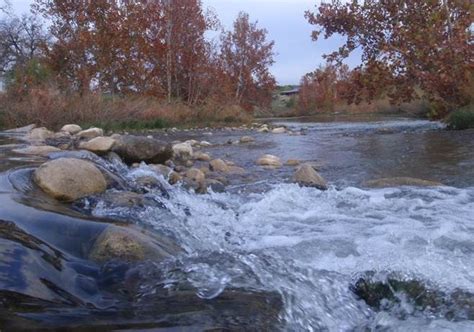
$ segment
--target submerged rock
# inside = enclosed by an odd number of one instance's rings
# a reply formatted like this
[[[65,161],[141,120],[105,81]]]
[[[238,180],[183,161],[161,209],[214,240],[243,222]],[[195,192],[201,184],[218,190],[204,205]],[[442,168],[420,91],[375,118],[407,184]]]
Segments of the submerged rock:
[[[282,164],[279,158],[273,155],[266,154],[266,155],[261,156],[257,161],[257,165],[264,166],[276,167],[280,167],[283,165]]]
[[[105,177],[96,166],[92,163],[84,160],[71,158],[61,158],[55,160],[49,161],[40,166],[34,173],[34,179],[37,185],[45,192],[56,199],[63,201],[70,202],[86,196],[103,192],[106,190],[107,184]]]
[[[273,134],[282,134],[286,132],[287,131],[285,127],[277,127],[279,128],[274,128],[272,131]]]
[[[216,160],[212,160],[209,164],[209,167],[211,171],[220,172],[228,172],[229,170],[229,166],[221,159],[214,159]]]
[[[300,165],[300,161],[295,159],[289,159],[286,163],[287,166],[298,166]]]
[[[178,173],[174,171],[173,171],[169,174],[168,178],[168,182],[172,185],[176,184],[181,181],[182,181],[182,176]]]
[[[136,262],[149,259],[158,262],[177,254],[182,250],[168,239],[158,236],[139,231],[132,227],[122,227],[110,225],[99,235],[95,241],[89,254],[89,259],[101,263],[114,259],[127,262]]]
[[[132,164],[136,162],[143,162],[154,164],[162,164],[172,157],[172,153],[171,146],[158,140],[144,137],[127,135],[116,138],[116,143],[112,150],[116,153],[128,164]]]
[[[30,146],[23,148],[11,150],[14,152],[20,154],[30,155],[34,155],[47,156],[49,153],[62,151],[61,150],[61,149],[51,146],[45,145],[42,145],[38,146]]]
[[[431,187],[434,186],[443,186],[443,184],[439,182],[433,181],[414,178],[408,177],[395,177],[391,178],[382,178],[365,182],[365,186],[373,188],[384,188],[388,187],[409,186]]]
[[[464,320],[462,319],[474,320],[474,294],[458,289],[450,293],[435,289],[428,286],[423,282],[419,280],[402,278],[392,273],[382,280],[374,279],[375,272],[368,272],[361,277],[351,286],[351,290],[361,299],[365,301],[368,305],[376,310],[391,310],[404,302],[408,302],[417,310],[444,317],[449,320]],[[400,314],[400,309],[393,312]]]
[[[67,124],[62,127],[60,131],[70,133],[68,134],[74,135],[82,131],[82,129],[79,125],[73,124]]]
[[[248,143],[254,142],[256,140],[253,137],[249,136],[244,136],[240,138],[239,142],[243,144]]]
[[[327,184],[325,180],[318,174],[310,164],[303,164],[298,168],[293,176],[292,181],[299,184],[299,185],[309,187],[313,187],[322,190],[327,190]]]
[[[88,141],[79,143],[79,147],[80,149],[84,149],[93,152],[97,154],[105,154],[112,150],[113,147],[115,143],[115,139],[108,137],[97,137]]]
[[[80,138],[90,139],[102,136],[105,134],[101,128],[90,128],[86,130],[83,130],[77,133],[77,136]]]
[[[150,168],[158,174],[163,176],[165,179],[169,177],[170,173],[173,171],[172,168],[169,167],[164,165],[158,164],[154,165],[149,165]]]

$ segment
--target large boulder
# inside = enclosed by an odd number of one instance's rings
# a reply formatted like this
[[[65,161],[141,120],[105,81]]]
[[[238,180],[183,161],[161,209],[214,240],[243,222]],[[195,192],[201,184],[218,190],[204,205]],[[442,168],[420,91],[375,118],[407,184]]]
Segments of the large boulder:
[[[374,180],[367,181],[365,184],[366,187],[375,188],[385,188],[389,187],[408,186],[428,187],[443,186],[443,184],[439,182],[433,181],[414,178],[408,177],[394,177],[392,178],[382,178]]]
[[[277,157],[273,155],[266,154],[266,155],[261,156],[257,161],[257,165],[271,167],[280,167],[283,165],[282,164],[281,160]]]
[[[90,139],[102,136],[104,135],[103,129],[99,128],[89,128],[89,129],[78,132],[77,135],[79,138]]]
[[[183,143],[179,143],[172,146],[173,154],[175,158],[183,160],[187,160],[193,156],[193,149],[191,143],[187,142]]]
[[[62,127],[60,131],[62,132],[66,132],[72,135],[74,135],[82,131],[82,129],[79,125],[73,124],[67,124]]]
[[[299,184],[300,186],[313,187],[322,190],[327,190],[327,184],[325,180],[318,174],[310,164],[303,164],[297,169],[293,176],[292,181]]]
[[[149,259],[158,262],[170,257],[180,252],[180,248],[168,239],[140,231],[132,227],[122,227],[110,225],[98,236],[93,245],[89,254],[89,259],[99,263],[103,263],[114,259],[129,262],[137,262]]]
[[[79,147],[80,149],[84,149],[93,152],[97,154],[105,154],[112,150],[113,147],[115,143],[115,139],[108,137],[97,137],[88,141],[79,143]]]
[[[170,145],[164,143],[156,139],[138,136],[126,135],[115,138],[116,142],[113,151],[119,155],[127,164],[132,164],[138,162],[144,162],[154,164],[162,164],[171,158],[173,153]]]
[[[56,199],[63,201],[70,202],[80,198],[94,194],[101,193],[106,190],[107,184],[105,177],[93,163],[84,160],[72,158],[61,158],[55,160],[49,161],[40,166],[34,173],[34,180],[39,187],[45,192]]]

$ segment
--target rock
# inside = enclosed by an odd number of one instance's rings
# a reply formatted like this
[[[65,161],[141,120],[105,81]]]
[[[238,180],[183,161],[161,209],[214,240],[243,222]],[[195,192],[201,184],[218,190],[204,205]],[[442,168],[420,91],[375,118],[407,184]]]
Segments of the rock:
[[[256,140],[253,137],[249,136],[244,136],[240,138],[239,142],[243,144],[248,143],[254,142]]]
[[[356,281],[349,289],[368,305],[376,310],[387,310],[391,311],[396,307],[400,307],[401,301],[406,302],[401,308],[408,305],[415,310],[429,314],[441,315],[450,320],[463,319],[474,320],[474,294],[458,289],[450,293],[447,293],[428,286],[420,280],[406,278],[399,276],[395,273],[391,273],[380,281],[379,278],[374,279],[375,272],[367,272]],[[398,309],[398,314],[404,315]]]
[[[90,129],[79,131],[76,135],[80,138],[90,139],[98,137],[105,135],[104,134],[103,130],[99,128],[90,128]]]
[[[322,190],[327,190],[327,184],[325,180],[317,173],[311,165],[307,164],[303,164],[298,168],[293,176],[292,181],[302,186],[309,187],[313,187]]]
[[[50,131],[46,128],[44,127],[40,127],[42,128],[36,128],[30,131],[27,135],[27,140],[32,141],[43,141],[49,138],[54,138],[55,134],[54,132]]]
[[[73,124],[67,124],[62,127],[60,131],[70,133],[68,134],[74,135],[82,131],[82,129],[79,125]]]
[[[179,143],[172,146],[173,154],[174,157],[178,159],[185,160],[190,159],[193,155],[193,149],[190,143]]]
[[[87,150],[93,152],[97,154],[105,154],[112,150],[113,147],[115,143],[115,140],[109,137],[96,137],[86,142],[82,142],[79,144],[79,148]]]
[[[202,152],[197,152],[193,154],[194,159],[201,161],[210,161],[211,159],[210,155]]]
[[[150,168],[157,173],[161,175],[165,178],[168,178],[169,174],[173,171],[170,167],[163,165],[157,164],[159,165],[149,165]]]
[[[286,132],[286,128],[284,127],[276,127],[278,128],[274,128],[272,131],[273,134],[282,134]]]
[[[233,174],[243,174],[245,173],[245,169],[241,167],[235,166],[229,166],[229,168],[228,173]]]
[[[20,154],[30,155],[34,155],[47,156],[49,153],[62,151],[61,150],[61,149],[51,146],[44,145],[40,146],[30,146],[23,148],[11,150],[14,152]]]
[[[300,161],[298,160],[293,159],[289,159],[286,163],[287,166],[296,166],[300,165]]]
[[[178,247],[165,238],[158,238],[149,234],[138,231],[131,227],[122,227],[111,225],[106,228],[96,239],[89,254],[89,259],[99,263],[103,263],[113,259],[128,262],[137,262],[149,259],[158,262],[170,257],[180,251]]]
[[[229,166],[221,159],[215,159],[211,161],[210,160],[209,166],[211,171],[220,172],[228,172],[229,170]]]
[[[188,140],[183,143],[188,144],[192,146],[193,147],[200,145],[200,143],[196,140]]]
[[[205,141],[201,141],[200,144],[200,146],[205,147],[209,147],[213,145],[209,142]]]
[[[266,154],[266,155],[261,156],[257,161],[257,165],[264,166],[276,167],[280,167],[283,165],[282,164],[279,158],[273,155]]]
[[[178,173],[173,171],[173,172],[170,173],[168,177],[168,182],[172,185],[176,184],[181,181],[182,181],[182,176]]]
[[[420,179],[408,177],[395,177],[391,178],[382,178],[374,180],[367,181],[364,185],[371,188],[385,188],[390,187],[407,186],[430,187],[439,186],[443,186],[443,184],[439,182]]]
[[[150,176],[140,176],[135,179],[135,182],[141,187],[151,188],[156,187],[161,187],[161,185],[159,181],[156,177]]]
[[[392,134],[396,132],[394,128],[380,127],[382,128],[377,128],[376,131],[377,134]]]
[[[270,131],[268,127],[267,126],[264,126],[260,127],[257,131],[261,133],[268,133]]]
[[[155,139],[151,139],[144,137],[128,135],[124,135],[116,140],[113,150],[116,153],[128,164],[132,164],[136,162],[145,162],[151,164],[162,164],[172,157],[172,153],[171,146]]]
[[[212,191],[216,192],[221,193],[225,191],[225,185],[221,182],[217,180],[213,179],[207,179],[205,182],[206,187],[211,189]]]
[[[186,177],[191,180],[197,182],[201,182],[205,180],[205,175],[201,170],[194,168],[190,168],[186,173]]]
[[[44,191],[51,196],[62,201],[70,202],[83,197],[104,192],[106,189],[107,183],[105,177],[93,163],[84,160],[71,158],[60,158],[45,163],[38,168],[34,174],[34,179],[37,185]]]
[[[122,208],[126,208],[143,207],[148,199],[142,195],[134,192],[124,191],[109,191],[100,196],[99,197],[102,203],[106,206],[111,208],[115,208],[119,207]]]

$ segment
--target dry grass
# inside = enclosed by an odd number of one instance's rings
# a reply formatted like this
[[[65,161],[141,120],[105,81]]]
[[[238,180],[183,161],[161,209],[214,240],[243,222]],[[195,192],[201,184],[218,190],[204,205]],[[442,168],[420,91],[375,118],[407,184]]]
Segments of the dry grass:
[[[237,105],[223,105],[210,100],[203,104],[195,107],[191,107],[183,103],[178,102],[169,104],[153,97],[115,96],[103,95],[91,93],[86,95],[70,94],[65,94],[54,88],[31,89],[28,94],[21,96],[16,96],[10,93],[0,94],[0,125],[8,128],[21,126],[33,123],[53,129],[57,129],[66,123],[75,123],[83,125],[99,125],[106,128],[135,129],[147,129],[160,128],[168,126],[181,126],[201,124],[222,123],[228,124],[246,122],[250,120],[250,115]]]

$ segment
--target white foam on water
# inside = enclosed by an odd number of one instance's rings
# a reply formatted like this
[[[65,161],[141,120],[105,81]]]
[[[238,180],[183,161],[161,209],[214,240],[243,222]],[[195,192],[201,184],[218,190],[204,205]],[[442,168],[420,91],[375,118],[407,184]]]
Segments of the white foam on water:
[[[196,195],[179,188],[172,188],[168,199],[160,198],[175,218],[163,220],[158,210],[151,207],[140,213],[141,222],[151,225],[159,231],[171,232],[190,255],[197,255],[203,251],[225,253],[255,273],[267,289],[281,292],[285,302],[284,318],[288,325],[288,330],[349,330],[364,326],[384,326],[394,330],[459,330],[474,329],[474,321],[450,322],[438,317],[414,316],[404,321],[385,312],[375,313],[348,290],[355,274],[367,271],[394,271],[424,280],[446,291],[460,288],[474,293],[474,188],[457,189],[448,187],[430,188],[408,187],[368,190],[350,187],[340,190],[333,188],[325,192],[290,184],[281,184],[262,194],[243,195],[226,193],[212,193],[205,195]],[[234,270],[226,276],[226,267],[215,267],[209,269],[209,280],[218,279],[222,285],[232,285],[237,278]],[[191,282],[202,286],[205,295],[206,261],[197,269],[203,276],[196,279],[196,268],[192,268]],[[106,211],[95,211],[105,215]]]

